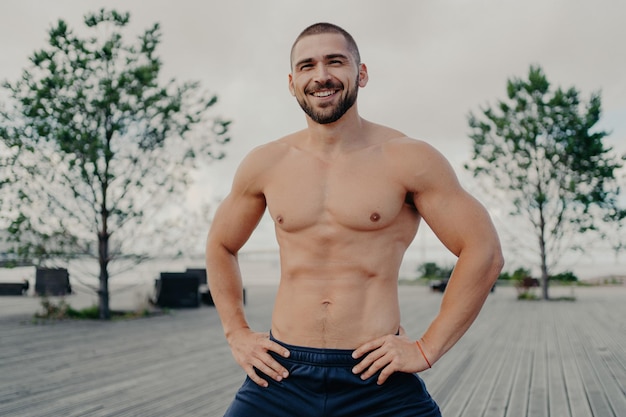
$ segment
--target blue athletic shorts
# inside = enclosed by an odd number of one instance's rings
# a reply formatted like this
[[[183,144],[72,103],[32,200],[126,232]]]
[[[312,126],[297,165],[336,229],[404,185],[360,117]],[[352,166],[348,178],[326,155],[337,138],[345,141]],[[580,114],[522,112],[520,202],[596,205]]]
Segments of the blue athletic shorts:
[[[378,374],[364,381],[359,376],[352,373],[352,368],[359,362],[351,357],[352,350],[323,349],[294,346],[272,339],[290,350],[290,358],[284,358],[271,353],[289,372],[289,377],[278,382],[257,371],[269,384],[268,388],[260,387],[248,377],[239,390],[224,417],[441,417],[439,407],[428,393],[422,380],[417,374],[397,373],[391,375],[382,386],[376,383]]]

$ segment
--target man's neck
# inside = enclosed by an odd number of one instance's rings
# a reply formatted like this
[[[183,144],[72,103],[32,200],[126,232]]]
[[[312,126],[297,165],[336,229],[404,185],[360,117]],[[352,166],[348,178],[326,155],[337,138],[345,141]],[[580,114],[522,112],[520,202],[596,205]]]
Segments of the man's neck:
[[[307,117],[308,128],[307,131],[309,140],[307,146],[311,150],[320,152],[331,156],[346,152],[362,146],[367,139],[364,134],[365,125],[368,123],[355,112],[352,114],[346,113],[343,117],[334,123],[326,124],[320,124],[313,121]]]

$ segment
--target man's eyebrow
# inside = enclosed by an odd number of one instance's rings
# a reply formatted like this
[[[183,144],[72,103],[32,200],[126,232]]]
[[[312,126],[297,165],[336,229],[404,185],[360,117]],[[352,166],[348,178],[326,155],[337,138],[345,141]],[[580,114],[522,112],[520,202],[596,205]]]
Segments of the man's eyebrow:
[[[295,63],[294,67],[299,67],[299,66],[304,64],[313,62],[314,61],[313,58],[306,58],[301,60],[296,63]]]
[[[331,54],[324,56],[325,60],[330,60],[334,59],[339,58],[346,60],[349,60],[349,57],[343,54],[338,53],[336,54]]]
[[[323,59],[326,61],[334,59],[341,58],[339,59],[349,60],[349,56],[340,53],[336,53],[334,54],[329,54],[324,56]],[[297,62],[294,67],[298,67],[304,64],[307,64],[315,61],[314,58],[306,58]]]

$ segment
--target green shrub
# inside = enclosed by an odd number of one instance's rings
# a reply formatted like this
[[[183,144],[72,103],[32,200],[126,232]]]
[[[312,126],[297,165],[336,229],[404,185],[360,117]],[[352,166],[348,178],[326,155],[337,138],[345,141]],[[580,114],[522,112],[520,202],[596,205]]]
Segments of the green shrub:
[[[578,282],[578,278],[573,272],[569,271],[566,271],[559,274],[553,275],[552,275],[548,278],[553,281],[572,282]]]
[[[97,320],[100,318],[99,313],[99,307],[95,305],[81,309],[74,309],[62,298],[56,303],[45,296],[41,298],[42,310],[34,314],[35,319],[43,319],[62,320],[67,319],[90,320]],[[145,306],[134,311],[111,311],[111,315],[112,319],[129,319],[145,317],[149,317],[153,315],[163,314],[167,314],[168,310],[153,311]]]
[[[529,291],[527,292],[523,292],[518,294],[517,299],[520,300],[539,300],[539,297],[534,293]]]

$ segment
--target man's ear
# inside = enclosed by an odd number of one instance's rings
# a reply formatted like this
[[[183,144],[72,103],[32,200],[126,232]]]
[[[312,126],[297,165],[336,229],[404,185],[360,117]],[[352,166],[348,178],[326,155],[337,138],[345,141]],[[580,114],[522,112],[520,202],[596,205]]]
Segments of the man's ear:
[[[363,88],[367,85],[369,78],[367,68],[365,64],[361,63],[359,66],[359,76],[358,80],[359,84],[359,87]]]
[[[293,83],[293,77],[291,73],[288,76],[288,87],[290,92],[292,96],[295,96],[295,89]]]

